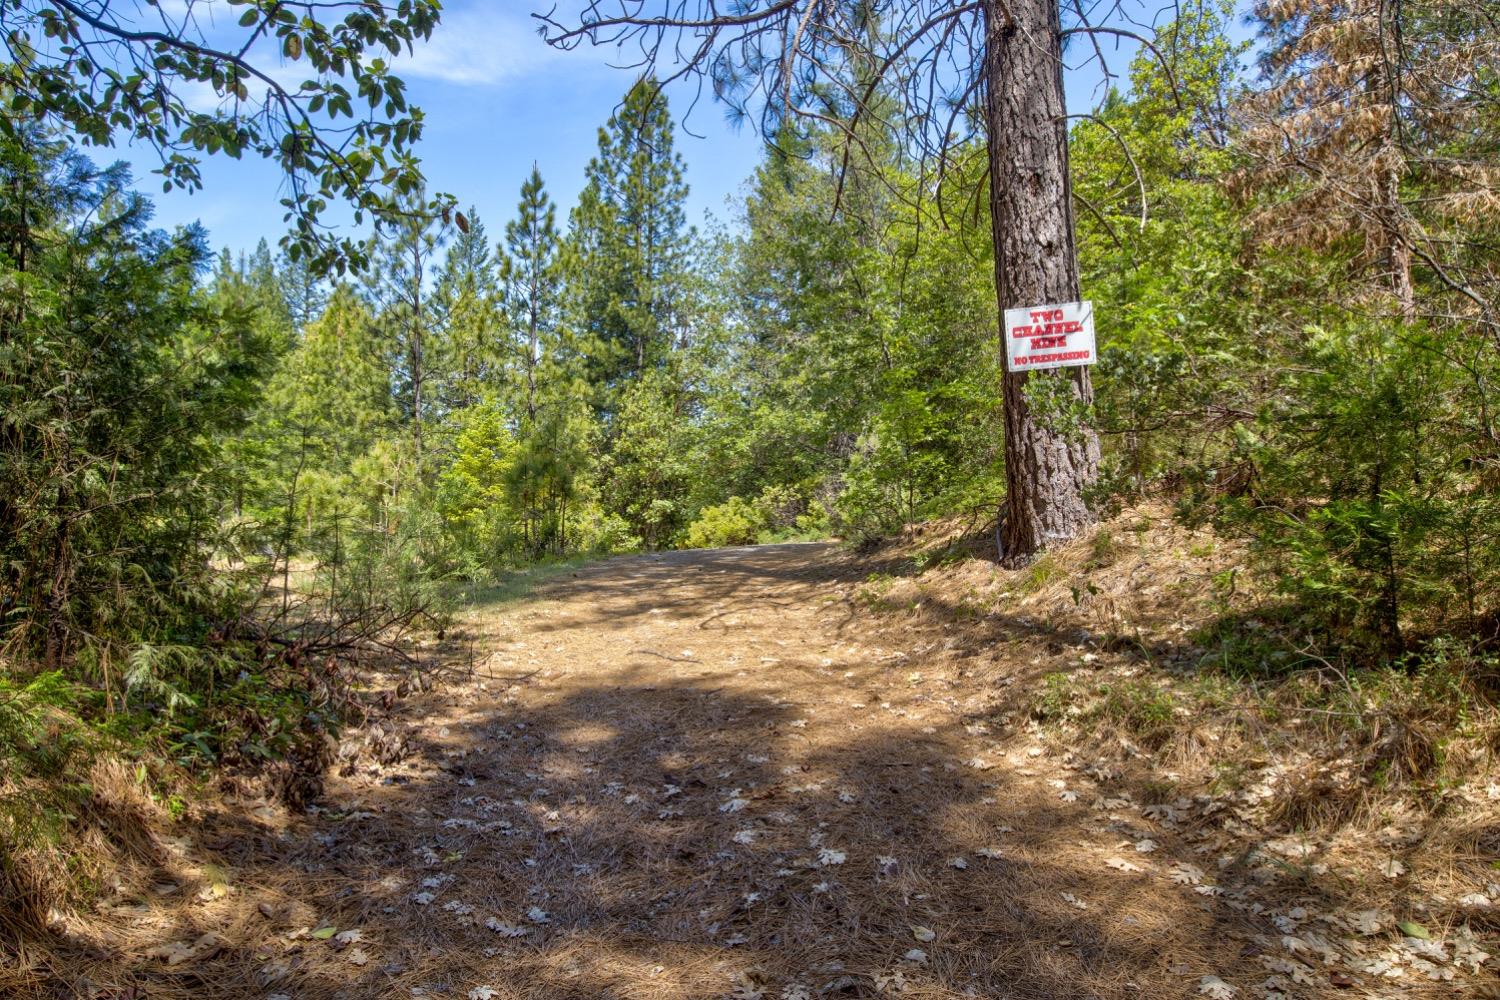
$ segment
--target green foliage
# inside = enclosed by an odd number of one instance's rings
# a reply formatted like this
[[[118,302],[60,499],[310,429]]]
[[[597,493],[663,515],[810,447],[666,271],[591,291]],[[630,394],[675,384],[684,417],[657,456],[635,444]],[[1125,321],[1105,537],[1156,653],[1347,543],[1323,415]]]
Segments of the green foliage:
[[[1496,592],[1500,535],[1500,499],[1494,494],[1486,467],[1488,450],[1480,412],[1474,411],[1471,374],[1452,362],[1468,354],[1478,366],[1486,364],[1462,334],[1383,326],[1352,317],[1334,327],[1309,327],[1300,339],[1300,365],[1285,376],[1282,391],[1267,399],[1253,419],[1238,426],[1226,464],[1251,470],[1251,489],[1243,494],[1216,495],[1210,503],[1222,524],[1248,532],[1285,593],[1308,611],[1308,625],[1374,651],[1401,652],[1404,629],[1478,631]]]
[[[700,470],[692,464],[690,428],[681,413],[686,400],[674,387],[669,373],[655,372],[630,384],[621,397],[619,412],[613,426],[613,448],[601,465],[601,499],[606,509],[620,517],[648,549],[667,547],[687,524],[690,516],[689,490]]]
[[[1148,53],[1133,64],[1129,97],[1114,95],[1095,120],[1083,121],[1073,131],[1073,161],[1081,198],[1080,255],[1103,333],[1097,411],[1106,438],[1108,475],[1098,501],[1165,488],[1177,494],[1183,514],[1248,538],[1261,568],[1269,570],[1299,629],[1322,645],[1390,659],[1435,633],[1485,634],[1498,591],[1495,556],[1500,509],[1491,468],[1494,436],[1486,387],[1496,374],[1494,343],[1463,318],[1470,302],[1438,273],[1414,272],[1425,317],[1392,317],[1358,275],[1369,267],[1368,249],[1345,239],[1304,239],[1327,227],[1313,219],[1294,238],[1256,232],[1257,221],[1281,213],[1300,191],[1244,183],[1256,165],[1241,154],[1252,146],[1225,110],[1248,98],[1235,90],[1236,62],[1244,50],[1224,35],[1229,8],[1204,6],[1161,30],[1175,70],[1172,83]],[[1372,201],[1363,219],[1380,214]]]
[[[504,264],[491,247],[486,229],[475,210],[470,208],[467,227],[454,235],[429,300],[433,314],[431,324],[438,332],[427,365],[438,374],[430,395],[439,413],[455,412],[478,403],[488,386],[503,376],[504,359],[494,337],[501,322],[499,276]]]
[[[0,139],[0,216],[6,220],[0,251],[0,282],[10,291],[0,317],[0,618],[3,809],[20,812],[67,792],[90,734],[109,734],[116,750],[171,754],[186,764],[254,765],[288,754],[315,759],[350,705],[346,683],[332,658],[311,672],[301,660],[308,635],[337,638],[350,620],[375,629],[395,609],[427,606],[438,571],[429,529],[391,498],[392,470],[372,468],[381,452],[391,413],[389,381],[369,338],[373,324],[363,305],[346,290],[297,344],[268,249],[237,263],[225,256],[207,285],[198,282],[209,261],[198,230],[166,234],[146,228],[149,209],[120,169],[100,171],[58,142],[25,131]],[[294,558],[311,567],[297,581],[325,596],[314,612],[290,583]]]
[[[44,672],[22,682],[0,673],[0,788],[6,792],[0,796],[0,866],[7,866],[17,849],[38,844],[50,835],[88,793],[84,778],[98,741],[94,734],[75,717],[72,709],[89,697],[58,672]]]
[[[686,228],[683,204],[687,194],[681,158],[674,150],[673,130],[667,98],[656,81],[644,77],[632,87],[607,125],[599,130],[598,153],[586,168],[586,185],[571,216],[566,262],[575,330],[588,344],[589,379],[599,392],[601,409],[613,411],[612,396],[631,381],[664,364],[682,326],[690,231]]]
[[[1222,181],[1237,164],[1226,144],[1227,123],[1222,117],[1242,49],[1223,35],[1227,11],[1220,5],[1203,5],[1160,31],[1172,57],[1170,81],[1154,56],[1143,51],[1132,64],[1130,98],[1115,93],[1095,119],[1083,121],[1073,131],[1071,149],[1077,193],[1083,206],[1078,223],[1084,294],[1094,302],[1102,333],[1096,422],[1113,446],[1107,456],[1106,490],[1137,491],[1177,476],[1202,435],[1204,411],[1235,408],[1253,388],[1250,375],[1257,363],[1256,327],[1278,317],[1259,300],[1272,294],[1263,286],[1267,276],[1248,273],[1244,222]]]
[[[508,428],[501,409],[492,402],[477,405],[455,416],[459,426],[450,463],[440,477],[437,490],[438,509],[450,531],[459,535],[462,549],[479,559],[495,560],[510,546],[514,514],[509,508],[508,479],[513,476],[518,460],[518,445]]]
[[[698,518],[687,529],[685,545],[690,548],[711,548],[755,544],[766,525],[756,507],[739,497],[731,497],[725,503],[702,509]]]
[[[226,577],[211,572],[206,557],[219,528],[218,509],[234,488],[224,462],[223,436],[243,426],[256,403],[273,343],[243,310],[208,301],[195,287],[196,273],[206,262],[201,233],[189,229],[170,235],[146,229],[147,205],[127,190],[123,170],[98,171],[75,154],[30,132],[0,140],[0,212],[8,221],[0,251],[0,282],[8,291],[0,319],[0,576],[0,623],[11,651],[58,669],[77,660],[102,681],[136,641],[172,641],[201,634],[205,617],[224,607]]]
[[[353,1],[294,6],[272,0],[229,0],[238,15],[233,25],[217,25],[210,39],[193,16],[177,17],[153,4],[131,4],[129,12],[34,0],[4,0],[6,59],[0,69],[7,135],[29,122],[65,130],[88,145],[109,146],[123,140],[154,148],[161,156],[164,189],[201,187],[198,154],[255,155],[275,162],[289,177],[289,192],[281,202],[294,229],[285,242],[293,260],[311,259],[318,270],[364,264],[364,249],[350,238],[333,241],[318,220],[332,200],[353,204],[355,221],[399,219],[398,199],[417,190],[422,179],[412,148],[422,132],[422,113],[407,104],[404,85],[386,60],[431,37],[441,8],[437,0],[412,0],[390,8]],[[303,69],[297,86],[280,83],[272,68],[284,62]],[[201,110],[197,88],[207,86],[218,100],[215,110]]]

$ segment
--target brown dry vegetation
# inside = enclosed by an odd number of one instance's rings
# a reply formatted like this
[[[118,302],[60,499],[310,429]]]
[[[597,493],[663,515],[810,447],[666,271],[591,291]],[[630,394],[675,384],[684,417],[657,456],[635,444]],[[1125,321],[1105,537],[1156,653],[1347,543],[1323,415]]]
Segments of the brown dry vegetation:
[[[1494,972],[1473,962],[1500,930],[1491,865],[1500,835],[1486,718],[1469,717],[1443,740],[1434,700],[1412,687],[1355,692],[1350,678],[1300,670],[1233,680],[1204,665],[1227,623],[1255,632],[1234,549],[1145,509],[1026,570],[1007,571],[932,533],[865,557],[814,544],[627,557],[554,573],[525,596],[494,594],[473,604],[465,623],[478,651],[474,672],[397,705],[376,736],[353,741],[315,811],[291,815],[265,802],[225,799],[174,823],[141,807],[155,840],[119,854],[97,908],[58,918],[0,972],[0,992],[15,997],[695,997],[1141,997],[1234,996],[1455,996],[1493,990]],[[134,794],[125,775],[109,793],[122,802]]]

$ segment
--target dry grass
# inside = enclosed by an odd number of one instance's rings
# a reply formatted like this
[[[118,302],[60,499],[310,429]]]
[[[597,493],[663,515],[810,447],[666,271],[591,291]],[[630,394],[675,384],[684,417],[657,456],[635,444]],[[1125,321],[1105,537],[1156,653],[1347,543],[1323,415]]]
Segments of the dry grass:
[[[1236,554],[1156,519],[1110,525],[1111,537],[1054,554],[1045,568],[1003,574],[957,545],[920,575],[911,562],[944,542],[930,535],[863,558],[820,546],[779,546],[618,559],[553,575],[521,600],[473,607],[465,622],[480,649],[476,672],[397,706],[378,737],[350,747],[314,813],[292,815],[265,801],[228,798],[172,826],[154,816],[165,856],[27,949],[0,976],[3,995],[195,998],[465,997],[484,986],[497,998],[1178,997],[1193,995],[1214,975],[1253,997],[1281,963],[1306,978],[1290,995],[1440,997],[1483,984],[1470,970],[1435,983],[1408,964],[1398,981],[1353,966],[1401,943],[1390,924],[1364,935],[1352,914],[1370,907],[1422,925],[1451,946],[1465,926],[1483,942],[1495,926],[1456,905],[1497,845],[1492,811],[1467,800],[1396,814],[1367,793],[1368,815],[1306,818],[1299,832],[1273,810],[1293,797],[1262,789],[1273,751],[1287,783],[1305,786],[1302,727],[1262,712],[1257,691],[1209,688],[1190,671],[1192,636],[1216,615],[1237,613],[1237,595],[1212,590]],[[1178,685],[1216,707],[1207,715],[1183,714]],[[1403,858],[1409,872],[1389,880],[1371,863],[1379,856]],[[1035,717],[1049,695],[1056,713]]]
[[[65,845],[39,829],[28,843],[15,845],[4,855],[0,878],[0,942],[33,938],[51,923],[66,922],[70,903],[111,886],[128,884],[163,863],[166,855],[155,835],[164,817],[124,764],[114,759],[94,760],[87,775],[78,775],[87,791],[77,802],[65,830],[70,841]]]
[[[1216,815],[1197,824],[1219,853],[1296,846],[1272,861],[1296,892],[1278,902],[1310,908],[1312,899],[1330,913],[1372,911],[1450,930],[1466,927],[1491,941],[1500,923],[1500,780],[1494,751],[1500,746],[1500,712],[1464,662],[1433,662],[1419,671],[1346,669],[1319,659],[1276,634],[1274,601],[1259,590],[1242,549],[1208,531],[1184,529],[1162,509],[1130,510],[1081,541],[1018,571],[1001,571],[981,557],[987,540],[932,536],[932,529],[881,554],[917,566],[947,554],[947,566],[898,576],[877,574],[859,593],[903,633],[945,634],[951,671],[973,682],[973,691],[1003,690],[1001,698],[974,697],[970,709],[1024,730],[1081,766],[1111,773],[1137,802],[1208,802]],[[1275,905],[1277,893],[1257,893],[1263,905]]]

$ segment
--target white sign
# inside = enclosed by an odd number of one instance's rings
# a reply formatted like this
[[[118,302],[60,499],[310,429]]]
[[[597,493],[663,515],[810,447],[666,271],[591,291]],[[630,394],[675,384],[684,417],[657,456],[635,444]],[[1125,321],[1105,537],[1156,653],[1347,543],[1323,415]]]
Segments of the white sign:
[[[1004,313],[1007,370],[1012,372],[1094,364],[1097,360],[1092,302],[1083,302],[1010,309]]]

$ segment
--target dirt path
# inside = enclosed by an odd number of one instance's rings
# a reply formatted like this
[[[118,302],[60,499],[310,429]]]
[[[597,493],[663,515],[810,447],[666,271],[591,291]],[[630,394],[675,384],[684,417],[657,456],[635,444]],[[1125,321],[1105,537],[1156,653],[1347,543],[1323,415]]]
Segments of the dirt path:
[[[959,649],[940,627],[910,632],[875,619],[850,594],[868,571],[824,546],[770,546],[613,559],[553,578],[527,600],[473,609],[467,623],[477,638],[475,677],[409,701],[401,711],[410,753],[388,766],[363,756],[330,782],[320,815],[290,818],[264,809],[255,826],[185,844],[180,877],[157,899],[119,901],[117,947],[141,954],[150,941],[184,950],[128,963],[138,994],[124,993],[118,954],[101,956],[95,975],[109,997],[661,997],[1180,997],[1266,994],[1255,986],[1301,949],[1294,997],[1347,985],[1321,971],[1317,950],[1334,930],[1307,909],[1279,911],[1214,885],[1244,859],[1213,855],[1174,807],[1144,809],[1109,785],[1109,773],[1043,748],[1023,723],[994,719],[994,700],[1017,673],[999,652]],[[223,868],[189,861],[207,850]],[[1300,936],[1286,954],[1277,935]]]

